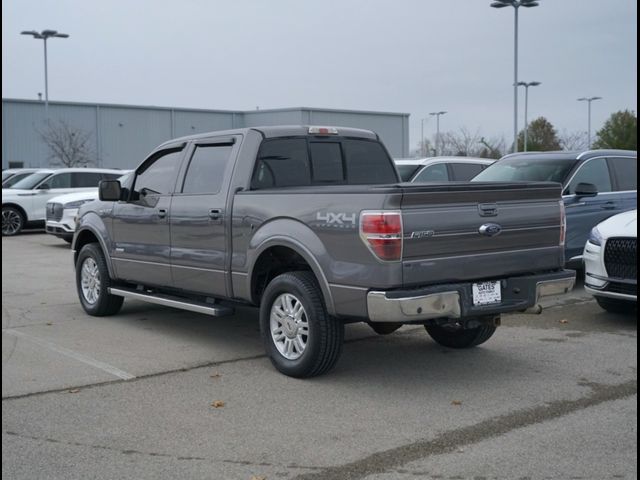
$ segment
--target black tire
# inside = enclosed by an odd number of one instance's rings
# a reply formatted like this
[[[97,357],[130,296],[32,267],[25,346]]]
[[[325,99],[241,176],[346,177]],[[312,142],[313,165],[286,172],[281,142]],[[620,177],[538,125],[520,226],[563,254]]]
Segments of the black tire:
[[[281,274],[272,280],[268,285],[262,297],[260,307],[260,327],[265,348],[272,363],[278,371],[288,376],[299,378],[306,378],[320,375],[328,371],[335,365],[341,353],[344,337],[344,324],[327,313],[322,294],[315,278],[310,272],[301,271]],[[287,358],[279,350],[271,330],[271,316],[272,308],[276,308],[278,302],[287,294],[302,305],[308,326],[308,335],[301,335],[307,339],[302,352],[291,352],[291,354],[300,354],[299,358],[291,359]],[[281,332],[282,339],[286,342],[283,325]]]
[[[394,332],[400,328],[402,324],[387,322],[378,322],[376,323],[369,323],[369,325],[373,330],[376,333],[380,335],[388,335]]]
[[[441,326],[424,326],[429,335],[439,344],[449,348],[460,349],[471,348],[486,342],[495,332],[497,327],[492,325],[485,325],[470,329],[454,329]]]
[[[596,296],[595,298],[599,306],[608,312],[618,314],[634,314],[637,309],[637,303],[635,302],[610,298],[606,297],[602,297]]]
[[[76,283],[77,291],[82,307],[89,315],[96,316],[105,316],[117,314],[122,306],[124,299],[123,297],[110,294],[107,289],[111,286],[111,280],[104,256],[100,246],[96,243],[92,243],[84,245],[78,255],[76,266]],[[82,287],[82,271],[86,261],[89,266],[91,261],[93,261],[97,270],[97,276],[99,283],[97,298],[92,302],[86,297]]]
[[[14,236],[19,234],[22,230],[25,224],[25,218],[23,213],[19,209],[9,206],[2,206],[2,236]]]

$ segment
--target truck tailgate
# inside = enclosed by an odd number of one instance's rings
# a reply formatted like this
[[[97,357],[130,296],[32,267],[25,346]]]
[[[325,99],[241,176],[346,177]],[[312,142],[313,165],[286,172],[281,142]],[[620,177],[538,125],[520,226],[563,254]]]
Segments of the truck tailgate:
[[[558,183],[454,183],[446,185],[427,185],[403,186],[403,195],[401,203],[404,235],[403,252],[403,281],[405,285],[420,285],[442,282],[497,278],[515,274],[558,269],[564,264],[563,249],[560,245],[561,223],[561,187]]]

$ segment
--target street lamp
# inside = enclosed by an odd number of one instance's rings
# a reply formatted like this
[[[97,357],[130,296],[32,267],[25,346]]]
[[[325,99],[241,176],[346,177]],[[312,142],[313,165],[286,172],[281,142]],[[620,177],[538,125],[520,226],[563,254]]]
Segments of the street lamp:
[[[441,111],[437,112],[430,112],[429,115],[432,116],[436,116],[436,123],[437,127],[436,138],[436,142],[435,156],[438,156],[439,152],[440,133],[439,120],[440,116],[445,114],[448,112],[444,111]]]
[[[518,133],[517,120],[518,110],[518,40],[518,11],[520,7],[531,8],[540,5],[536,0],[498,0],[491,3],[490,6],[494,8],[502,8],[510,6],[514,8],[515,13],[514,18],[514,80],[513,84],[514,88],[514,144],[513,151],[518,152],[518,145],[517,141]]]
[[[44,43],[44,62],[45,84],[45,117],[48,122],[48,82],[47,59],[47,39],[52,38],[67,38],[70,36],[68,34],[60,33],[55,30],[48,30],[50,29],[40,32],[34,31],[22,31],[21,34],[24,35],[31,35],[35,39],[42,39]]]
[[[591,146],[591,102],[593,101],[602,99],[603,98],[598,96],[595,96],[591,97],[583,97],[576,99],[579,101],[587,101],[588,103],[588,147],[590,150]]]
[[[539,86],[542,82],[535,81],[531,82],[518,82],[518,86],[525,86],[525,100],[524,127],[524,151],[527,152],[528,142],[528,88],[534,86]]]

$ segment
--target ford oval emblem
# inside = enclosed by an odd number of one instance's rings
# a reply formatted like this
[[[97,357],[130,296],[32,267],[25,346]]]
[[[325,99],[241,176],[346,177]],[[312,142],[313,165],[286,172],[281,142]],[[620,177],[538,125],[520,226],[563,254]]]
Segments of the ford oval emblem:
[[[502,230],[502,228],[499,224],[493,223],[487,223],[479,227],[479,232],[480,234],[485,236],[492,237],[496,236],[500,234]]]

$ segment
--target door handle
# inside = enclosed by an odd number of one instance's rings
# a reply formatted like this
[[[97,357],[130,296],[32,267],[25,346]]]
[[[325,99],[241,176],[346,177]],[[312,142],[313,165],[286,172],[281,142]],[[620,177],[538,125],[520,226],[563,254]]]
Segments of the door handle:
[[[157,212],[158,217],[161,218],[165,218],[167,214],[167,210],[165,209],[159,209]]]
[[[213,220],[219,220],[222,214],[222,210],[220,209],[210,209],[209,212],[209,217]]]
[[[606,202],[602,207],[603,209],[608,210],[612,210],[616,208],[616,206],[615,202],[613,202],[609,201],[611,202]]]

